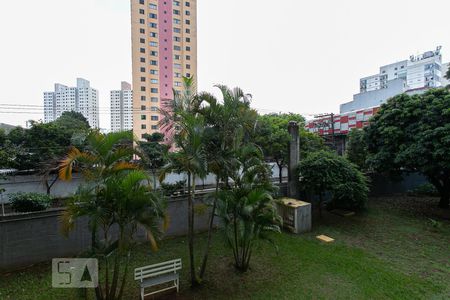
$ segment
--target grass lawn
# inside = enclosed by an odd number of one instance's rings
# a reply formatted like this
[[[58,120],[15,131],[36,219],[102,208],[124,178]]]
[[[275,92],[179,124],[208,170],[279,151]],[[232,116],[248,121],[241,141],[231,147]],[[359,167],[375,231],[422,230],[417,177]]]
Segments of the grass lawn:
[[[184,260],[180,295],[171,294],[162,297],[182,299],[355,299],[450,299],[450,221],[447,214],[430,208],[437,204],[436,199],[423,199],[408,197],[372,198],[368,212],[356,216],[345,218],[325,213],[322,220],[316,220],[312,233],[297,236],[287,233],[273,236],[279,248],[278,254],[272,245],[265,243],[258,245],[251,262],[251,270],[245,274],[236,273],[232,265],[231,250],[227,248],[219,233],[215,235],[205,286],[194,291],[189,289],[188,274],[187,244],[185,237],[162,241],[160,252],[153,254],[147,245],[141,245],[133,258],[133,268],[180,257]],[[0,276],[0,299],[79,299],[77,291],[51,288],[50,264],[41,264],[22,271]],[[131,273],[125,299],[139,299],[139,292]],[[314,239],[317,234],[326,234],[336,239],[334,244],[325,244]],[[197,239],[197,253],[203,251],[204,234]],[[433,223],[430,218],[439,221]]]

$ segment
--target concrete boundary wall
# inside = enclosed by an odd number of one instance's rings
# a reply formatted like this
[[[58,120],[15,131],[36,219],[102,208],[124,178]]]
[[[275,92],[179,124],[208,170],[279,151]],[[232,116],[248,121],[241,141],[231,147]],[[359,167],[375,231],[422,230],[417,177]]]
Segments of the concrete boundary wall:
[[[10,215],[6,217],[0,218],[0,272],[20,268],[36,263],[46,261],[59,257],[70,257],[75,256],[88,249],[91,244],[91,235],[88,226],[87,218],[83,218],[78,220],[74,229],[67,238],[62,235],[59,218],[64,211],[64,207],[60,209],[53,209],[42,212],[16,215]],[[187,216],[187,202],[186,198],[170,199],[167,209],[170,221],[168,230],[165,232],[165,236],[177,236],[186,234],[188,225]],[[207,210],[204,214],[198,214],[196,217],[195,229],[198,231],[204,231],[208,229],[209,213]],[[139,230],[136,236],[137,240],[142,241],[146,241],[146,236],[144,230]],[[196,203],[202,202],[199,198]]]

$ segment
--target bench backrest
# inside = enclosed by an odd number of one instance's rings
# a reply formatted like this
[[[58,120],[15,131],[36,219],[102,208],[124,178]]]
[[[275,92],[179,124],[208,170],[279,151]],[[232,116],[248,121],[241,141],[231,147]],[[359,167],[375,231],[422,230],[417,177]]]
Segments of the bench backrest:
[[[177,259],[173,260],[164,262],[135,269],[135,280],[139,280],[143,281],[144,279],[170,273],[175,273],[182,268],[182,266],[181,259]]]

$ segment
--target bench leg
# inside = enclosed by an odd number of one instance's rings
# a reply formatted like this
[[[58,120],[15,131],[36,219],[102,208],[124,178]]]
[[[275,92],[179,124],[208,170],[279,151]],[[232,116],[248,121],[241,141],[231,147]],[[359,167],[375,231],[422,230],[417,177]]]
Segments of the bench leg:
[[[144,288],[141,288],[141,300],[144,300]]]
[[[177,293],[179,293],[179,279],[176,280]]]

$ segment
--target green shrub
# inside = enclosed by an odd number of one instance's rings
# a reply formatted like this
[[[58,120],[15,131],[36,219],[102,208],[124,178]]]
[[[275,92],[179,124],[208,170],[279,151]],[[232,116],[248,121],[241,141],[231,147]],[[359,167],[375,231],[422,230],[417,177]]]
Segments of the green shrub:
[[[46,194],[32,193],[15,193],[9,195],[9,199],[13,210],[17,212],[32,212],[45,210],[51,206],[52,202],[52,198]]]
[[[407,193],[408,195],[417,196],[439,196],[439,193],[435,186],[429,183],[425,183],[425,184],[420,185],[413,189],[408,191]]]
[[[320,208],[326,192],[332,193],[331,207],[358,210],[365,208],[368,197],[368,193],[367,178],[358,170],[357,166],[350,162],[346,159],[333,153],[326,151],[319,151],[311,154],[300,163],[299,172],[302,189],[309,191],[319,196],[320,200],[319,207]]]
[[[185,183],[185,181],[183,180],[181,181],[177,181],[177,182],[173,184],[165,183],[161,183],[161,187],[163,190],[164,195],[169,196],[170,196],[176,192],[184,189]]]

